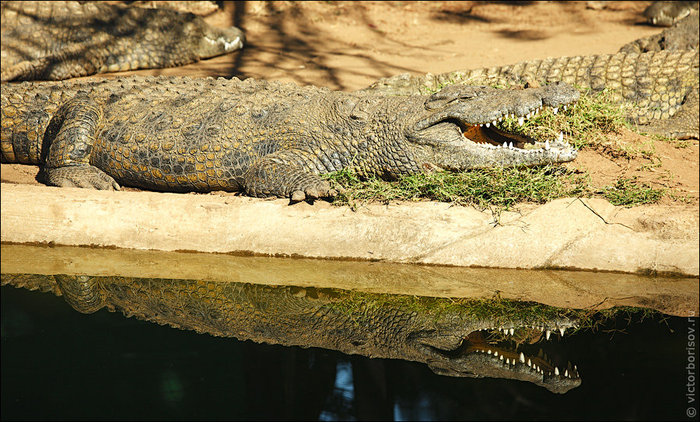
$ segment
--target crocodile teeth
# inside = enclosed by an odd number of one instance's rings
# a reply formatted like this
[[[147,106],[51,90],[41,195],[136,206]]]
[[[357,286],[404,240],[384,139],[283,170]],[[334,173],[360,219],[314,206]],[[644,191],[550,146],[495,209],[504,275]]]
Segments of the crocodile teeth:
[[[510,328],[509,333],[512,336],[514,333],[514,329],[512,328]],[[512,146],[512,142],[510,145],[510,148],[514,148]]]
[[[558,109],[559,108],[555,107],[553,109],[553,114],[557,114],[558,113]]]
[[[547,330],[546,333],[546,340],[549,340],[551,335],[551,331],[549,330]]]
[[[491,355],[492,354],[492,350],[490,348],[487,352],[487,354]]]
[[[514,149],[513,144],[514,143],[510,142],[508,147],[510,148],[508,149]]]
[[[565,328],[560,328],[559,330],[561,334],[562,338],[564,336],[565,332]]]
[[[504,358],[502,354],[500,357],[500,360],[504,360]]]
[[[524,119],[521,115],[518,119],[518,125],[521,126],[524,124]]]
[[[559,371],[558,367],[555,367],[554,374],[558,376],[559,375]]]
[[[507,365],[508,364],[510,364],[510,360],[508,357],[506,360]]]
[[[489,128],[491,124],[492,123],[486,123],[484,126],[487,128]]]
[[[528,358],[527,366],[528,365],[530,367],[532,366],[531,359]]]
[[[521,363],[525,363],[525,357],[523,353],[521,351],[519,358],[519,359]]]
[[[559,132],[557,139],[560,142],[562,142],[564,138],[564,136],[562,132]]]
[[[568,369],[566,370],[564,375],[567,377],[569,377]]]
[[[545,143],[545,145],[544,149],[546,150],[550,150],[551,147],[550,146],[549,140],[548,139]]]
[[[504,141],[503,145],[501,146],[504,148],[508,147],[507,146],[507,142]],[[501,330],[502,332],[502,329]]]

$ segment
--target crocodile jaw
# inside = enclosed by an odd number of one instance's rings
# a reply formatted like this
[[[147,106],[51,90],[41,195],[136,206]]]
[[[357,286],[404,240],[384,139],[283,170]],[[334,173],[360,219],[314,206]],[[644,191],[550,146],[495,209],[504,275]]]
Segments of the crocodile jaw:
[[[425,104],[428,115],[416,123],[407,134],[408,144],[413,147],[415,156],[424,169],[437,168],[456,171],[489,167],[533,166],[567,162],[576,158],[577,151],[565,141],[563,133],[551,140],[535,140],[522,135],[512,134],[498,128],[499,122],[506,118],[517,118],[520,125],[546,108],[551,108],[555,114],[559,108],[564,109],[579,99],[579,92],[567,84],[554,84],[549,86],[519,90],[499,90],[487,87],[449,86],[429,98]]]
[[[427,357],[426,362],[435,373],[443,375],[469,377],[484,377],[512,379],[530,382],[545,388],[554,393],[563,394],[581,385],[581,380],[576,365],[556,363],[550,359],[542,349],[535,353],[531,347],[539,348],[535,343],[548,342],[556,337],[564,337],[567,330],[578,326],[578,321],[567,319],[561,319],[541,325],[513,325],[501,326],[485,323],[480,324],[466,335],[460,336],[443,336],[437,340],[428,336],[424,337],[417,335],[411,339]],[[515,348],[500,343],[504,341],[508,343],[514,341],[519,345]]]

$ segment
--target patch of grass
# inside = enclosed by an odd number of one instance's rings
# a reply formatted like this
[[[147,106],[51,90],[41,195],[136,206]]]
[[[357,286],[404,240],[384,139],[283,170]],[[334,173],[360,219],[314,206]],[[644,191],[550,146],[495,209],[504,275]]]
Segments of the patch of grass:
[[[602,310],[588,309],[559,308],[539,303],[504,299],[497,295],[492,298],[477,299],[422,297],[415,296],[382,294],[348,291],[333,295],[337,299],[325,306],[338,313],[343,314],[357,326],[366,326],[369,321],[376,320],[377,316],[389,314],[413,314],[436,321],[447,320],[459,324],[458,320],[486,321],[495,326],[507,326],[511,324],[526,326],[535,326],[554,325],[557,321],[568,320],[575,321],[579,327],[575,330],[595,330],[602,324],[621,316],[630,323],[637,320],[642,321],[647,318],[662,315],[657,311],[645,308],[625,307],[616,307]]]
[[[602,196],[614,205],[620,205],[629,207],[637,205],[656,203],[666,194],[666,189],[654,189],[647,184],[638,182],[635,178],[620,178],[614,185],[608,186],[603,189]]]
[[[362,179],[354,169],[348,169],[323,176],[336,188],[340,187],[342,191],[333,202],[338,205],[347,205],[354,209],[367,202],[376,202],[387,203],[394,200],[413,201],[425,199],[467,205],[473,205],[481,209],[489,208],[495,211],[507,210],[517,203],[524,202],[543,203],[557,198],[582,195],[589,190],[589,182],[586,175],[582,175],[558,166],[544,166],[532,168],[497,168],[481,169],[462,172],[436,172],[406,176],[396,181],[388,182],[375,177]]]

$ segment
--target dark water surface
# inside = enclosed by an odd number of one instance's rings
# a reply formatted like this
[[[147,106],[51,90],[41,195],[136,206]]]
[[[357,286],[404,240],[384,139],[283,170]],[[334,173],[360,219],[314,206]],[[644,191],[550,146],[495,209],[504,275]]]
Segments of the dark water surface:
[[[1,288],[2,380],[1,419],[322,419],[466,420],[471,419],[667,419],[687,419],[688,349],[689,329],[696,329],[695,319],[662,316],[629,323],[621,316],[595,332],[585,331],[557,340],[570,360],[577,363],[582,385],[560,396],[532,384],[514,380],[454,378],[434,374],[425,364],[405,361],[365,358],[322,349],[275,346],[178,330],[102,310],[88,316],[74,311],[61,297],[5,286]]]

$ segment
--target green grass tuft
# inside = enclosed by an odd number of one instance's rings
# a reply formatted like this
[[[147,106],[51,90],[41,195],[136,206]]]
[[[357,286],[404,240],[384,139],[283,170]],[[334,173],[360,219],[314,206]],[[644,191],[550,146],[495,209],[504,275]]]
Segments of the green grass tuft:
[[[405,176],[396,181],[388,182],[375,177],[362,179],[354,169],[348,169],[324,176],[331,182],[332,187],[341,188],[342,192],[333,202],[338,205],[348,205],[354,209],[359,205],[369,202],[378,202],[385,203],[396,200],[411,201],[426,199],[435,201],[456,203],[462,205],[473,205],[481,209],[492,208],[507,210],[517,203],[524,202],[543,203],[562,197],[581,195],[588,190],[586,176],[575,173],[560,166],[543,166],[534,168],[497,168],[481,169],[462,172],[447,172],[443,171]]]
[[[604,188],[602,194],[608,201],[614,205],[619,205],[628,207],[645,204],[655,203],[659,201],[666,193],[665,189],[655,189],[644,183],[637,182],[636,178],[619,178],[615,184]]]

